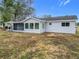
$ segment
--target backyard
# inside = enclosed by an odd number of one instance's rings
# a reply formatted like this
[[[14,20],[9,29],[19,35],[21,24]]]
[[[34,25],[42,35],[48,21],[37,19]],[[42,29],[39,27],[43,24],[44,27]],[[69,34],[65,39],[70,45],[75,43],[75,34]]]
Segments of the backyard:
[[[79,27],[77,31],[77,35],[66,34],[52,33],[36,34],[22,33],[8,32],[1,30],[0,31],[0,59],[79,59]]]

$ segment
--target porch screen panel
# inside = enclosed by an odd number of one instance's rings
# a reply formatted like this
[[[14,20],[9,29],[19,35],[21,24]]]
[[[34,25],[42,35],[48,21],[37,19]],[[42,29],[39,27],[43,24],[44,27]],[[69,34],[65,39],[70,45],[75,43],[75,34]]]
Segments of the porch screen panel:
[[[28,29],[28,25],[29,26],[27,22],[25,25],[25,29]]]
[[[14,23],[13,27],[14,25],[14,30],[24,30],[24,24],[22,23]]]
[[[30,23],[30,29],[33,29],[34,25],[33,23]]]
[[[35,23],[35,29],[39,29],[39,23]]]

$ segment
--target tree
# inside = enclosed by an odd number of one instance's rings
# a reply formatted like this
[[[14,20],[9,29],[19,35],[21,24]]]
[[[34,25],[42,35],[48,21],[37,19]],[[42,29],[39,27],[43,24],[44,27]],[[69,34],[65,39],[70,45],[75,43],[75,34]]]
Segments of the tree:
[[[14,0],[2,0],[2,2],[0,6],[1,19],[3,22],[3,26],[5,26],[5,24],[4,23],[11,20],[12,16],[12,8]]]
[[[16,19],[20,18],[21,19],[26,17],[32,14],[34,10],[31,6],[32,1],[31,3],[32,0],[17,0],[14,6],[14,19]]]
[[[8,21],[16,19],[20,19],[19,18],[21,19],[26,17],[27,16],[32,14],[34,10],[31,6],[32,2],[32,0],[2,0],[0,7],[1,19],[2,21],[3,19],[3,24]],[[5,25],[4,24],[4,26],[5,26]]]
[[[79,22],[77,22],[77,26],[79,26]]]

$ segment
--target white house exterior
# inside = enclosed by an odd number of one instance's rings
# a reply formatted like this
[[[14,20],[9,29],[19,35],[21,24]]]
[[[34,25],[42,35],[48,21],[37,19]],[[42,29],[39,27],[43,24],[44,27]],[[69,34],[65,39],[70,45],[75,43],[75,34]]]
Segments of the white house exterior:
[[[34,33],[38,33],[51,32],[64,33],[68,33],[75,34],[76,32],[76,24],[77,16],[61,16],[57,17],[52,17],[48,19],[46,18],[39,18],[33,17],[27,18],[21,21],[17,21],[7,22],[11,24],[11,31],[16,32],[23,32]]]

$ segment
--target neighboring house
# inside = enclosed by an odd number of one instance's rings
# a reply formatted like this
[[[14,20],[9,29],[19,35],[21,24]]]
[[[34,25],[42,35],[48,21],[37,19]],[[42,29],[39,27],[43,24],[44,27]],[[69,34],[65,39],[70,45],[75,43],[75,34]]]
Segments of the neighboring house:
[[[76,24],[77,16],[73,15],[74,16],[62,16],[56,17],[44,18],[30,17],[27,18],[23,20],[18,20],[7,22],[7,24],[9,24],[11,28],[11,31],[16,32],[23,32],[34,33],[38,33],[51,32],[64,33],[68,33],[75,34],[76,32]]]

